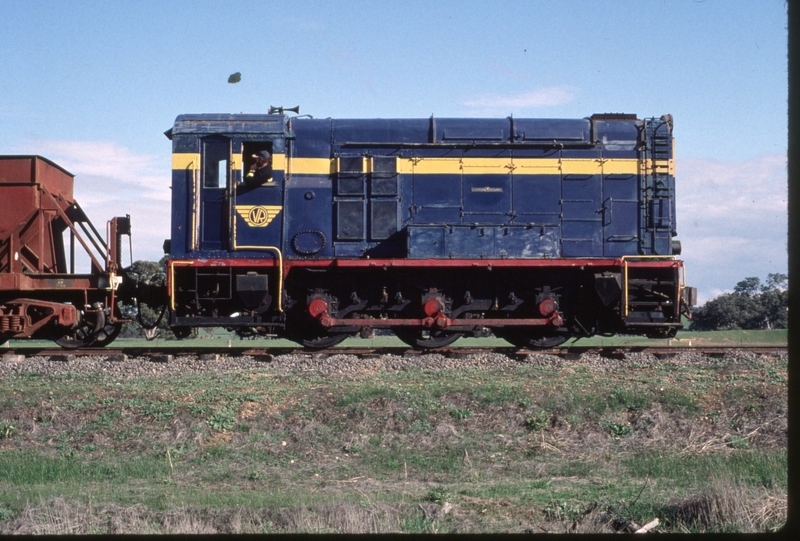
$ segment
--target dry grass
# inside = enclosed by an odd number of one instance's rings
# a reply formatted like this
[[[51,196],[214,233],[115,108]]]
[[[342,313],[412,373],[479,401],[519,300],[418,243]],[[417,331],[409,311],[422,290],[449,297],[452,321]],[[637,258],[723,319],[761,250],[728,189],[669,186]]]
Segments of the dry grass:
[[[8,525],[5,534],[49,535],[58,534],[84,535],[89,534],[185,534],[302,532],[313,533],[388,533],[405,531],[410,523],[416,523],[418,530],[434,533],[441,531],[477,531],[483,518],[489,512],[512,530],[534,533],[609,533],[630,532],[641,526],[621,515],[592,503],[581,507],[571,514],[561,509],[551,509],[543,519],[532,520],[527,527],[511,528],[515,517],[524,513],[509,501],[462,497],[459,503],[404,503],[390,504],[374,501],[364,491],[361,503],[333,503],[274,509],[244,509],[224,510],[185,506],[164,511],[152,510],[141,504],[126,507],[110,504],[99,506],[56,498],[28,507]],[[716,479],[709,488],[694,496],[670,501],[658,517],[662,522],[653,531],[703,532],[720,531],[751,533],[773,531],[781,527],[787,519],[787,499],[785,491],[751,487]]]
[[[786,522],[788,508],[786,491],[734,484],[724,479],[717,478],[712,480],[710,487],[697,496],[673,502],[669,507],[675,518],[678,527],[686,531],[725,530],[746,533],[755,533],[773,531],[781,527]]]
[[[403,521],[409,518],[427,520],[433,526],[453,507],[447,502],[443,506],[428,504],[424,507],[412,504],[391,505],[373,502],[366,497],[361,504],[322,504],[291,508],[253,510],[243,508],[227,511],[185,506],[165,511],[152,510],[141,504],[125,507],[111,504],[98,506],[57,498],[27,507],[9,526],[4,534],[43,535],[67,534],[74,535],[107,534],[130,534],[137,535],[160,534],[213,534],[220,533],[237,534],[283,532],[334,533],[385,533],[402,531]]]
[[[788,509],[786,492],[782,490],[751,487],[740,484],[732,484],[727,479],[717,478],[712,481],[711,486],[698,495],[682,499],[675,498],[657,514],[650,518],[659,519],[659,524],[651,530],[657,532],[707,533],[712,532],[762,533],[776,531],[786,523]],[[556,515],[553,520],[537,524],[536,528],[529,528],[530,533],[544,532],[551,533],[632,533],[645,523],[638,524],[615,512],[590,505],[584,512],[570,520]]]

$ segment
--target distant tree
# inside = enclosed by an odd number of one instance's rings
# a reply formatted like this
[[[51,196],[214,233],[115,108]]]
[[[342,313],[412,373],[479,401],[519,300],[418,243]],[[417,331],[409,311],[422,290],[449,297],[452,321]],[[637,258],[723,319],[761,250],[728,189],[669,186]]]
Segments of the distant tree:
[[[166,274],[166,256],[158,262],[137,260],[125,270],[129,282],[127,286],[131,295],[138,301],[138,309],[136,301],[130,304],[121,303],[120,308],[123,316],[133,320],[123,326],[120,337],[144,337],[144,329],[141,322],[150,327],[156,322],[167,299],[165,294]],[[165,314],[158,326],[160,339],[171,339],[175,337],[170,329]]]
[[[766,282],[762,285],[757,277],[749,277],[737,283],[732,293],[723,294],[699,307],[694,310],[690,330],[766,329],[787,328],[788,322],[788,275],[775,273],[768,275]]]
[[[140,322],[139,316],[146,326],[152,326],[157,320],[162,311],[162,307],[151,308],[148,304],[141,302],[137,308],[136,304],[122,304],[120,305],[123,316],[132,320],[131,322],[124,324],[120,336],[124,338],[138,338],[145,337],[144,328]],[[175,339],[174,334],[169,327],[166,312],[158,325],[158,337],[162,339]]]
[[[693,313],[691,330],[718,330],[759,328],[757,322],[761,319],[758,303],[755,299],[745,294],[735,293],[731,294],[724,294],[708,302]]]
[[[760,282],[759,278],[755,277],[749,277],[737,283],[734,287],[734,293],[751,297],[755,296],[758,293]]]
[[[151,261],[137,260],[129,267],[125,269],[126,273],[131,276],[140,283],[144,283],[155,286],[160,286],[166,284],[166,256],[157,262]]]
[[[768,275],[765,285],[761,289],[759,300],[766,323],[766,328],[788,328],[788,275],[777,273]]]
[[[780,273],[770,273],[767,277],[766,283],[761,289],[762,291],[777,290],[784,291],[788,290],[788,275]]]

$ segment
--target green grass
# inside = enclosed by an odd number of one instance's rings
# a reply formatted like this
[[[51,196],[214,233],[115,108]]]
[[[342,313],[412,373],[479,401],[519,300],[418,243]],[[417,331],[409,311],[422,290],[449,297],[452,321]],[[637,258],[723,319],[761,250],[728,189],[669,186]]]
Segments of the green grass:
[[[577,346],[612,347],[617,346],[653,346],[670,344],[677,347],[695,345],[716,346],[786,346],[788,342],[788,330],[784,329],[763,330],[691,331],[679,331],[674,339],[650,339],[645,337],[631,336],[576,338],[568,340],[562,347]],[[141,339],[117,339],[112,347],[131,348],[148,346],[185,349],[188,345],[192,348],[246,347],[251,348],[299,348],[297,343],[284,339],[268,339],[264,338],[243,340],[234,334],[221,332],[211,337],[202,339],[170,340],[156,339],[152,341]],[[384,348],[391,347],[408,347],[394,336],[377,336],[371,339],[349,338],[336,347]],[[474,347],[510,347],[509,343],[502,339],[462,337],[453,346]],[[8,343],[15,348],[46,348],[53,347],[53,342],[45,340],[12,340]]]
[[[14,398],[3,411],[2,426],[13,426],[0,441],[0,533],[31,505],[61,498],[93,507],[143,505],[155,514],[178,508],[204,509],[208,522],[240,508],[251,510],[253,524],[273,522],[271,532],[340,531],[337,520],[345,514],[383,523],[392,532],[518,532],[529,526],[559,532],[576,520],[591,528],[583,512],[595,501],[597,529],[614,513],[637,522],[663,516],[669,531],[719,531],[726,528],[751,528],[732,519],[714,525],[693,524],[679,504],[728,485],[736,498],[780,498],[787,486],[785,432],[780,422],[786,412],[786,358],[722,359],[706,366],[670,363],[630,366],[623,362],[597,371],[589,363],[564,361],[556,368],[521,363],[505,369],[416,370],[367,372],[326,378],[304,371],[277,376],[268,367],[245,371],[122,378],[103,375],[12,376],[0,382],[0,395]],[[457,507],[459,513],[442,517],[421,513],[420,506],[442,506],[444,501]],[[310,509],[321,522],[302,522],[301,516]]]
[[[777,487],[781,489],[787,489],[787,453],[785,448],[767,451],[741,450],[735,452],[707,455],[694,455],[662,454],[649,452],[639,453],[631,457],[622,458],[622,462],[629,475],[642,478],[648,476],[673,482],[675,486],[695,486],[716,475],[732,479],[743,484],[762,486],[766,488]]]
[[[676,337],[672,339],[651,339],[643,337],[627,336],[582,338],[569,340],[561,347],[566,347],[570,345],[589,346],[644,346],[671,345],[676,347],[687,346],[786,346],[788,342],[788,329],[775,329],[773,330],[740,330],[718,331],[679,331]]]
[[[398,390],[387,386],[374,386],[364,385],[353,390],[337,398],[334,404],[338,407],[345,407],[357,403],[365,401],[370,401],[377,398],[394,399],[398,397]]]
[[[116,483],[125,483],[133,479],[160,479],[169,472],[165,457],[144,456],[140,457],[127,457],[124,461],[114,457],[99,460],[76,456],[56,456],[19,451],[0,453],[0,469],[3,473],[3,482],[15,485],[37,485],[53,483],[78,483],[98,481],[106,481]]]

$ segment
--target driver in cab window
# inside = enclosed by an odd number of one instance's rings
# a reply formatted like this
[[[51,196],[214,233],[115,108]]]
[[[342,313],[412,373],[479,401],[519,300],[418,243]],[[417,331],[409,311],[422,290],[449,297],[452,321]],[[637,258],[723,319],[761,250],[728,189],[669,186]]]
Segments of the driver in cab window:
[[[246,187],[253,188],[260,186],[267,183],[273,182],[273,175],[271,154],[267,150],[262,150],[253,155],[256,160],[245,177],[244,183]]]

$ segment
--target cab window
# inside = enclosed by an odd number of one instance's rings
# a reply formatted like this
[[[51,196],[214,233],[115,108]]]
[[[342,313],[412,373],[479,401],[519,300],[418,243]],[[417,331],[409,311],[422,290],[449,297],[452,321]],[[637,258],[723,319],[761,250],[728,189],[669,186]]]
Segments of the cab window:
[[[203,144],[203,184],[204,188],[226,188],[228,183],[229,159],[229,142],[218,140],[206,140]]]

